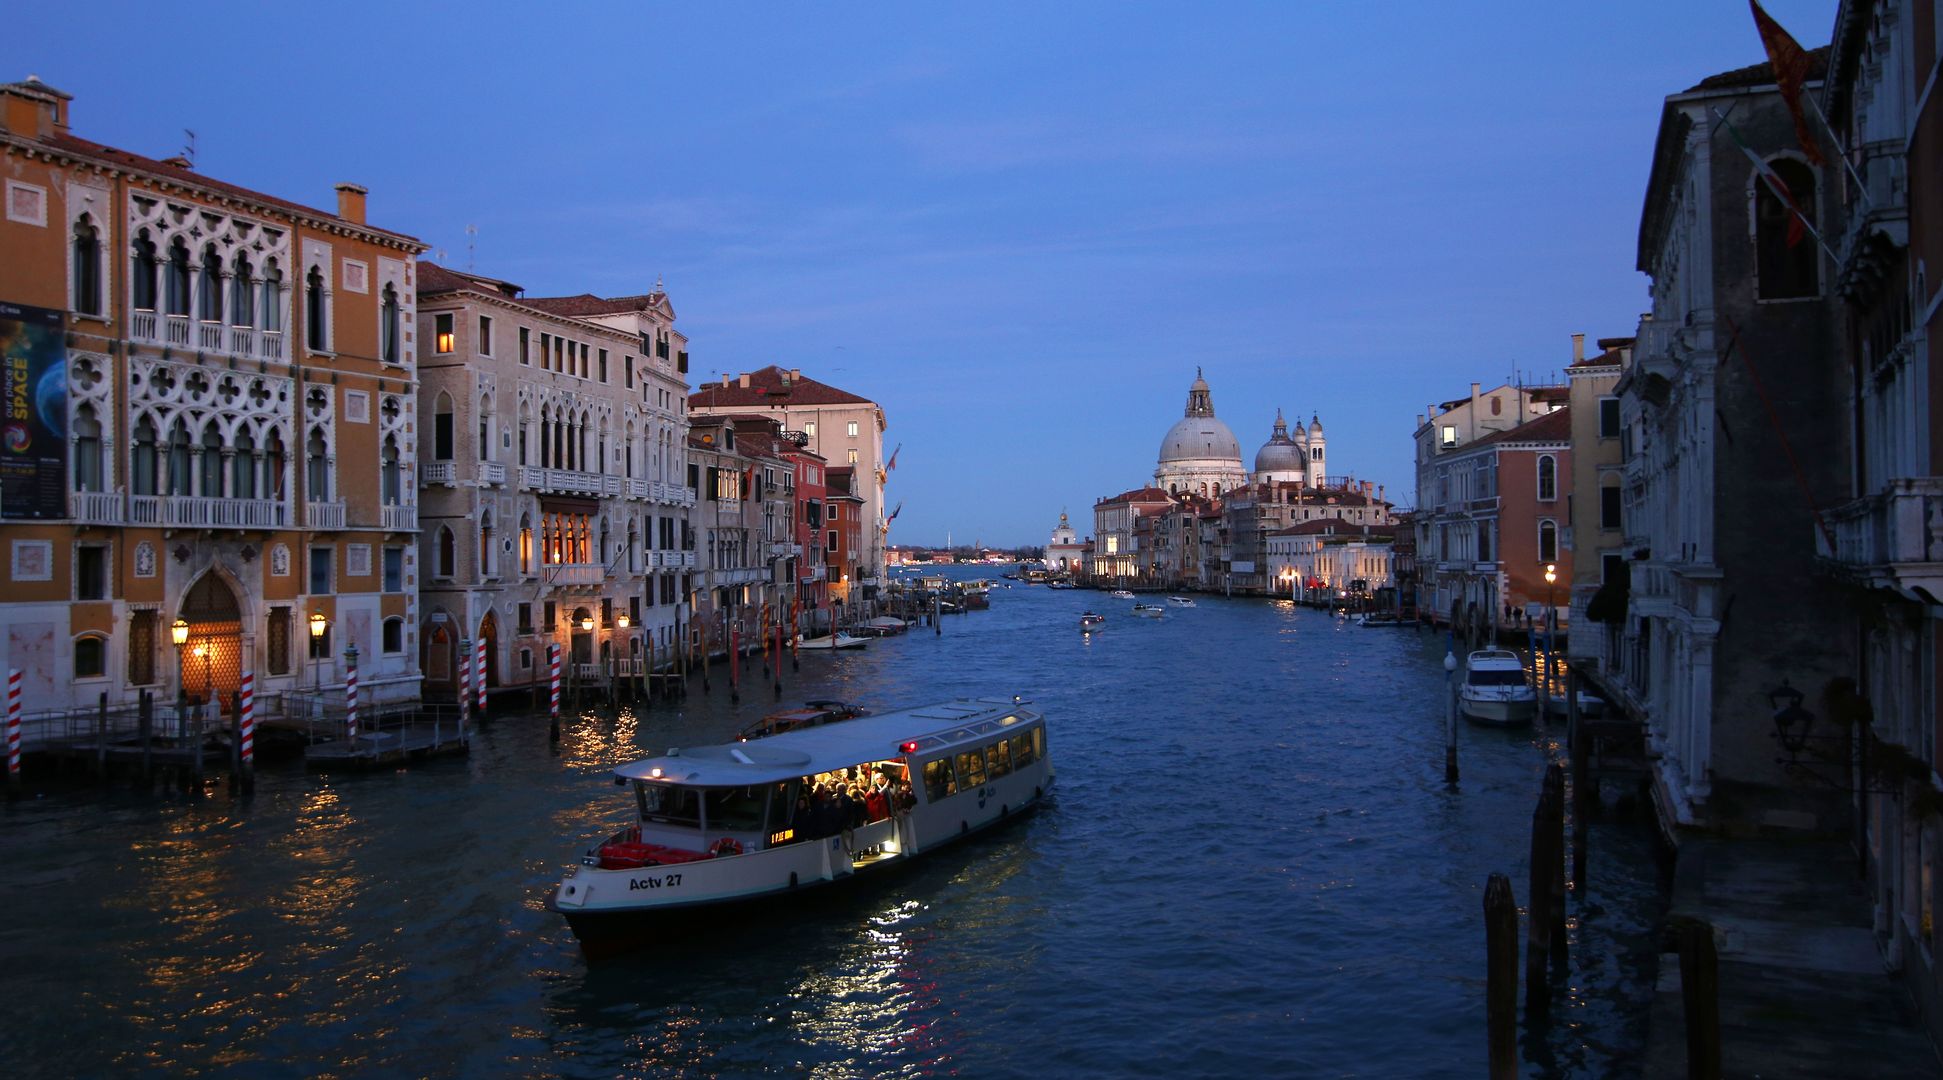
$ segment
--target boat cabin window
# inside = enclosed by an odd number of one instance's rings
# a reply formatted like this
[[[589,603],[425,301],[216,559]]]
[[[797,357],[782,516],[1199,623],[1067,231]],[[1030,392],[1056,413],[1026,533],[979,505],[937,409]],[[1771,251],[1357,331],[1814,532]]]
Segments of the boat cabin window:
[[[751,832],[760,831],[764,825],[766,789],[762,787],[744,787],[706,790],[704,794],[704,811],[708,830]]]
[[[643,820],[700,827],[701,802],[696,789],[671,786],[664,784],[653,784],[637,781],[635,786]]]
[[[980,787],[986,782],[984,755],[979,749],[957,754],[956,765],[962,787]]]
[[[1034,752],[1030,733],[1023,733],[1010,738],[1012,762],[1015,768],[1023,768],[1032,764],[1036,757]]]
[[[1469,673],[1467,681],[1473,686],[1512,686],[1523,685],[1525,681],[1524,674],[1521,670],[1487,670],[1473,670]]]
[[[923,772],[927,803],[934,803],[956,793],[957,787],[952,762],[948,759],[938,759],[926,763]]]
[[[1003,739],[984,748],[988,776],[995,779],[1010,773],[1012,768],[1009,745],[1009,740]]]

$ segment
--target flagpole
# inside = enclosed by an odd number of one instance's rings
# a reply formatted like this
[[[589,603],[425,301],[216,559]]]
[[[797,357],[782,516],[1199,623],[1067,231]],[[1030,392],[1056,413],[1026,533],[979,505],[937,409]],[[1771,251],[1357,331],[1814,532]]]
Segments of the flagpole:
[[[1855,183],[1857,191],[1865,207],[1873,207],[1873,202],[1869,195],[1864,181],[1847,153],[1843,151],[1842,144],[1822,109],[1815,95],[1809,93],[1807,97],[1816,117],[1820,122],[1852,179]]]
[[[1740,137],[1738,130],[1716,106],[1709,109],[1728,131],[1731,139],[1752,162],[1756,174],[1781,204],[1791,212],[1830,260],[1831,268],[1839,272],[1840,261],[1802,209],[1783,185],[1779,185],[1771,167]]]

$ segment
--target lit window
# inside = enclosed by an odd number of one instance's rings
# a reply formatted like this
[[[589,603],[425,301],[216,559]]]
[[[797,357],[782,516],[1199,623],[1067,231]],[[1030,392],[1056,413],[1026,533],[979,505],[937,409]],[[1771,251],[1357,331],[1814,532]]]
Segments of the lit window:
[[[804,429],[806,434],[813,439],[816,436],[817,426],[816,422],[810,421],[805,424]]]
[[[455,346],[454,319],[450,313],[435,315],[435,351],[441,354],[453,353]]]
[[[848,463],[853,466],[859,463],[859,451],[853,448],[848,451]]]
[[[1457,433],[1457,428],[1453,425],[1443,425],[1441,433],[1441,442],[1442,446],[1447,448],[1456,446],[1458,438]]]
[[[857,421],[852,421],[847,423],[847,436],[854,438],[859,435],[859,426]]]

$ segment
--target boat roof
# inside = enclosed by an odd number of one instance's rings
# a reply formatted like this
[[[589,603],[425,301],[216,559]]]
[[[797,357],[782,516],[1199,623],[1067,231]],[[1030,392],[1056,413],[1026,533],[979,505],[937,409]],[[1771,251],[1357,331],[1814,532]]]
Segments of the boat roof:
[[[1519,670],[1523,670],[1522,662],[1516,653],[1506,649],[1485,649],[1471,652],[1467,659],[1467,667],[1476,668],[1495,669],[1507,664]]]
[[[667,754],[633,761],[612,770],[618,781],[637,780],[700,787],[738,787],[778,782],[855,765],[864,762],[926,752],[958,743],[979,741],[1000,730],[1040,719],[1040,714],[1024,707],[1023,702],[994,699],[958,699],[951,701],[784,732],[756,741],[671,749]]]

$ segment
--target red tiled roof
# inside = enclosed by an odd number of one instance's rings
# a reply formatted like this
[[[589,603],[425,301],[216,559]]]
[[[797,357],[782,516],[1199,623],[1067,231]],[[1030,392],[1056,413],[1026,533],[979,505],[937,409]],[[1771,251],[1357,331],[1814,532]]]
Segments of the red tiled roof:
[[[418,263],[418,294],[424,295],[463,290],[472,290],[500,295],[509,298],[516,298],[522,287],[510,282],[451,270],[430,261]]]
[[[773,365],[748,374],[750,385],[744,388],[736,378],[726,388],[717,383],[700,386],[689,398],[691,408],[711,410],[744,407],[776,407],[796,405],[874,404],[870,400],[807,377],[790,378],[783,368]]]
[[[55,150],[104,161],[110,164],[153,174],[187,185],[195,186],[312,216],[342,222],[348,227],[385,235],[416,246],[422,252],[428,245],[407,234],[348,221],[337,214],[208,177],[182,165],[146,157],[62,132],[55,132],[36,141]]]
[[[1327,533],[1332,530],[1343,532],[1358,528],[1339,518],[1325,518],[1305,522],[1273,531],[1268,535],[1306,535]]]
[[[1563,402],[1569,401],[1570,393],[1569,386],[1546,386],[1529,388],[1529,394],[1532,401],[1544,403]]]
[[[1155,486],[1132,490],[1113,496],[1099,500],[1095,505],[1126,502],[1171,502],[1173,498],[1169,493]]]
[[[662,305],[667,297],[664,291],[631,296],[604,298],[589,293],[560,297],[527,298],[524,302],[553,314],[574,317],[644,311]]]
[[[1507,442],[1537,442],[1570,441],[1570,408],[1561,408],[1517,427],[1476,440],[1458,449],[1459,453],[1486,445]]]
[[[1618,366],[1622,360],[1622,353],[1621,348],[1612,348],[1597,355],[1584,358],[1575,362],[1569,366],[1573,368],[1579,368],[1599,366]],[[1627,345],[1631,345],[1632,339],[1622,339]]]

